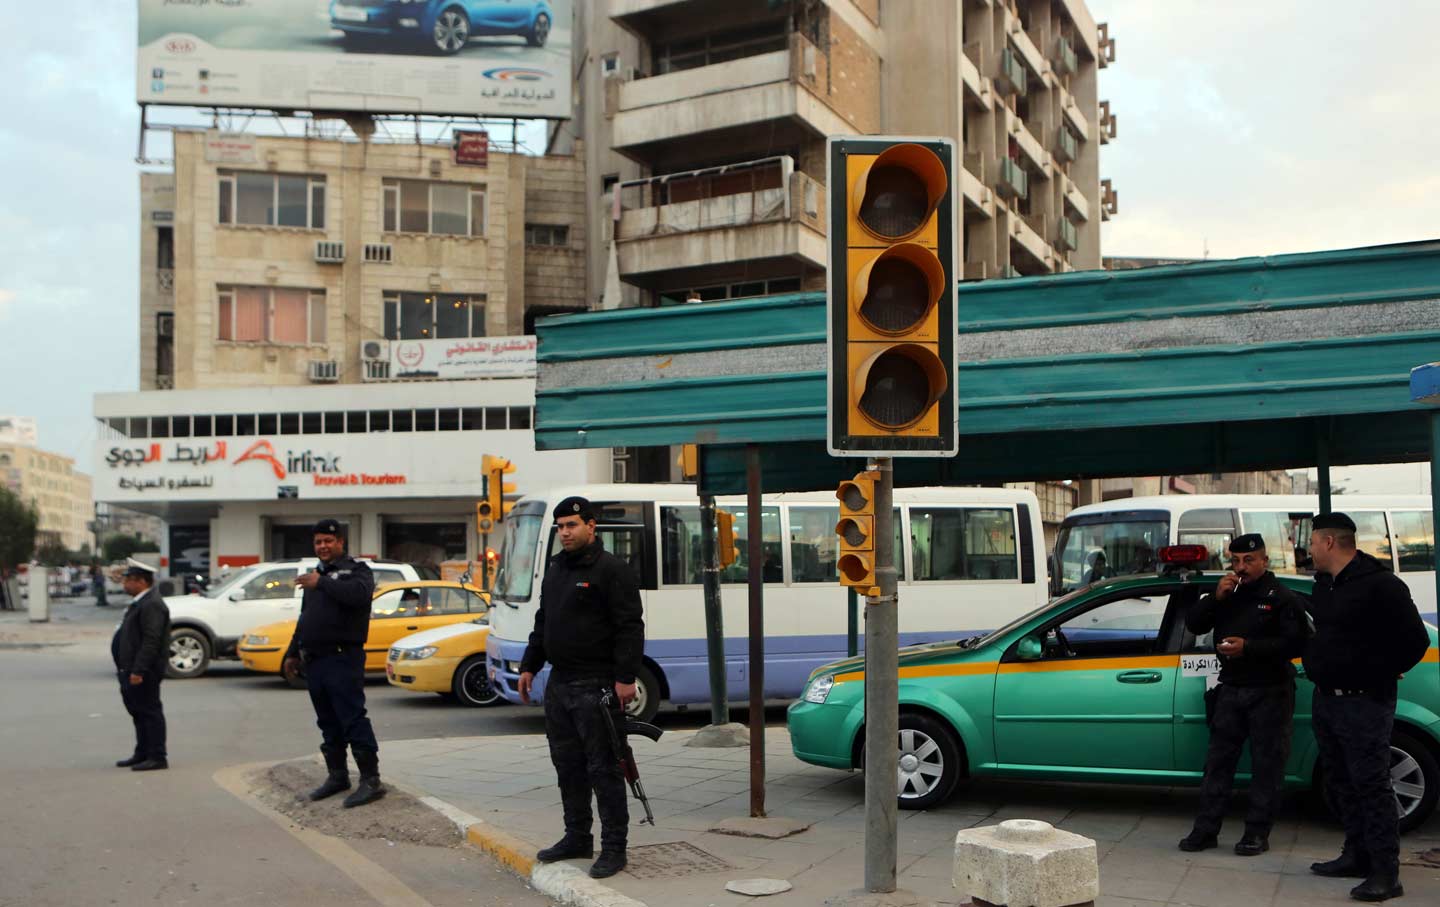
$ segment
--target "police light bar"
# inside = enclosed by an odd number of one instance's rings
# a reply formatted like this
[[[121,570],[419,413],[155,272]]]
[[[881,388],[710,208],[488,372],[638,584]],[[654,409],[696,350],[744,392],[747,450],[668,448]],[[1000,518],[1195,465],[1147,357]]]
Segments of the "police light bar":
[[[1157,559],[1161,564],[1175,566],[1199,566],[1209,562],[1209,553],[1205,545],[1175,545],[1161,547],[1157,553]]]

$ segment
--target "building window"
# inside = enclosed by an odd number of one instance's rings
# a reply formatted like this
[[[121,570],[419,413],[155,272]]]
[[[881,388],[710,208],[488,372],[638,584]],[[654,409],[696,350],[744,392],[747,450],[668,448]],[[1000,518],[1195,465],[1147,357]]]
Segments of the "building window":
[[[788,47],[787,22],[782,19],[752,27],[714,33],[704,37],[658,44],[654,48],[654,71],[658,75],[700,67],[782,50]]]
[[[245,342],[264,342],[280,344],[322,344],[326,339],[325,293],[321,290],[235,286],[221,286],[218,291],[217,336],[220,341]]]
[[[801,278],[776,278],[778,279],[749,281],[739,283],[663,291],[660,300],[661,305],[672,305],[695,301],[706,302],[727,299],[744,298],[790,292],[798,292],[801,288]]]
[[[619,68],[619,54],[612,52],[602,55],[601,60],[602,73],[608,74],[618,72]]]
[[[383,196],[383,230],[387,232],[419,233],[445,235],[483,236],[485,232],[486,208],[486,191],[484,186],[415,180],[386,179],[382,182]]]
[[[218,217],[221,224],[325,229],[325,177],[240,171],[220,171]]]
[[[384,326],[386,338],[392,340],[412,340],[486,337],[485,320],[485,298],[484,294],[468,296],[453,294],[389,292],[384,295]]]
[[[525,244],[529,246],[568,247],[569,243],[567,225],[527,224],[525,228]]]

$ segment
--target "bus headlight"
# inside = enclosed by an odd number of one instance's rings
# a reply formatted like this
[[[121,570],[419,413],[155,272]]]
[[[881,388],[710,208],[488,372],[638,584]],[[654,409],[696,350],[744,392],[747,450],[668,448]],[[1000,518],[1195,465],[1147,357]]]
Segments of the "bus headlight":
[[[815,678],[809,683],[804,695],[804,700],[811,703],[822,704],[826,701],[834,683],[834,676],[826,674]]]

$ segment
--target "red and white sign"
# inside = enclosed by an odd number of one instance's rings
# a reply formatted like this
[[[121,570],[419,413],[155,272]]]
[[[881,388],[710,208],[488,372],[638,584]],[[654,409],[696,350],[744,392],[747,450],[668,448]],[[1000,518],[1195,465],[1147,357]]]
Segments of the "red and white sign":
[[[462,379],[516,377],[534,377],[536,373],[536,338],[532,335],[457,339],[391,341],[390,348],[390,374],[392,378],[430,377],[444,379]]]
[[[485,167],[488,163],[488,133],[484,131],[462,131],[456,130],[454,134],[454,162],[458,165],[467,165]]]
[[[205,160],[210,163],[229,164],[257,164],[257,140],[255,136],[237,132],[225,132],[210,130],[205,135]]]

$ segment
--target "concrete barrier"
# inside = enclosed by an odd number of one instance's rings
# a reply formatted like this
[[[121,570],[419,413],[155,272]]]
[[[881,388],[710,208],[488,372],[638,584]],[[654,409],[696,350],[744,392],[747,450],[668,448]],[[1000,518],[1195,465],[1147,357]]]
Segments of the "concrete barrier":
[[[956,835],[952,881],[955,887],[972,898],[1004,907],[1068,907],[1093,901],[1098,895],[1098,860],[1094,841],[1079,835],[1055,829],[1047,823],[1035,820],[1017,819],[990,826],[962,830]]]

